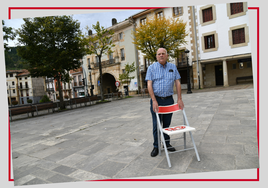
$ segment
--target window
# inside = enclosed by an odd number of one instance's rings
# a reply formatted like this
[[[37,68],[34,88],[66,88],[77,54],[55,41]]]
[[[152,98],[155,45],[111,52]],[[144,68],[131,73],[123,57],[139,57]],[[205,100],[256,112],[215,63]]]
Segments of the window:
[[[98,56],[95,56],[95,60],[98,65],[99,62],[99,60]]]
[[[218,33],[217,35],[216,31],[212,31],[214,32],[204,33],[202,36],[202,50],[205,52],[217,51],[218,49]]]
[[[8,86],[8,82],[6,82],[6,86]]]
[[[232,30],[232,36],[233,44],[235,44],[244,43],[245,41],[245,35],[244,28],[242,28],[240,29]]]
[[[10,74],[10,77],[13,77],[13,74]]]
[[[229,33],[229,45],[233,48],[245,46],[247,46],[249,42],[249,30],[247,25],[245,24],[237,26],[235,26],[230,28]]]
[[[183,7],[173,7],[173,16],[181,16],[183,13]]]
[[[91,69],[90,60],[90,58],[86,59],[88,60],[88,69]]]
[[[247,9],[248,11],[247,2],[239,2],[237,3],[227,3],[227,14],[229,18],[230,19],[245,15],[246,15]]]
[[[14,81],[12,81],[12,85],[15,85]]]
[[[24,78],[27,79],[27,77]]]
[[[145,58],[144,57],[145,70],[149,69],[148,68],[152,63],[149,59]]]
[[[205,9],[201,12],[203,12],[203,22],[207,22],[213,20],[212,7]]]
[[[156,15],[158,19],[160,19],[164,17],[163,11],[159,11],[161,12],[157,12]]]
[[[203,26],[217,22],[216,21],[216,10],[215,5],[209,5],[201,7],[200,6],[199,14],[200,20],[200,24]]]
[[[121,56],[121,61],[124,61],[125,59],[125,53],[123,47],[121,50],[120,48]]]
[[[146,18],[142,18],[144,19],[140,19],[140,23],[141,25],[145,25],[146,23]]]
[[[247,63],[247,68],[251,68],[252,66],[251,62],[249,60]]]
[[[239,2],[241,3],[230,3],[231,8],[230,6],[231,10],[231,15],[236,14],[242,12],[243,12],[243,2]]]
[[[233,69],[236,69],[236,63],[235,63],[232,65]]]
[[[206,36],[204,37],[205,45],[205,49],[208,49],[215,48],[215,42],[214,35],[208,35],[210,36]]]
[[[177,61],[178,67],[181,67],[187,65],[186,62],[186,56],[184,52],[186,50],[182,50],[181,52],[180,50],[178,57],[177,56]]]
[[[13,93],[15,93],[15,89],[13,89]]]
[[[19,80],[22,80],[22,78],[19,78]]]
[[[123,32],[119,33],[119,40],[122,40],[123,38],[123,33],[121,33]]]

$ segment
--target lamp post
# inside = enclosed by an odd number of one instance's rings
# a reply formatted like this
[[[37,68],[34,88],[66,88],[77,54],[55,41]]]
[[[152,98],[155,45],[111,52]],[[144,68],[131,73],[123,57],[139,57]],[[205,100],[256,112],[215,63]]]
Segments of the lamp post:
[[[93,96],[93,88],[94,90],[92,83],[92,79],[91,74],[92,70],[90,66],[91,65],[88,65],[88,69],[90,74],[90,95]]]
[[[189,51],[187,48],[184,52],[186,53],[187,65],[187,90],[188,88],[187,94],[191,94],[192,93],[191,89],[190,76],[189,68],[188,61],[188,55]]]

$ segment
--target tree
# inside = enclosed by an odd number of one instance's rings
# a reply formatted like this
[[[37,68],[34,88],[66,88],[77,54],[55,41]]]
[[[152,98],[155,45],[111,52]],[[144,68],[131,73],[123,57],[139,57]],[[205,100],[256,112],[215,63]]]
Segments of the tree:
[[[69,75],[69,71],[79,68],[82,65],[80,60],[85,54],[85,50],[79,23],[70,16],[51,16],[47,17],[27,18],[23,19],[25,23],[21,26],[23,27],[17,31],[19,35],[18,41],[24,46],[19,46],[17,50],[19,55],[24,59],[29,66],[29,71],[32,77],[39,77],[41,76],[54,77],[58,83],[65,82],[69,82],[71,79]],[[59,85],[60,107],[63,110],[65,107],[63,99],[62,89]]]
[[[132,64],[128,64],[128,63],[126,64],[124,73],[123,74],[119,74],[119,79],[121,83],[126,83],[128,85],[130,84],[131,80],[135,78],[135,76],[132,76],[131,78],[130,73],[131,73],[135,71],[136,70],[135,63],[134,61]]]
[[[103,54],[108,54],[112,53],[112,48],[116,45],[112,44],[112,35],[114,34],[113,30],[109,30],[105,29],[102,25],[101,27],[98,21],[96,24],[97,25],[92,25],[93,29],[95,30],[96,34],[88,36],[85,40],[88,46],[87,53],[88,55],[94,54],[97,56],[98,60],[99,71],[100,77],[100,85],[101,99],[103,102],[104,98],[103,87],[102,82],[103,78],[102,77],[102,68],[101,59]]]
[[[181,45],[186,43],[185,38],[188,34],[186,32],[186,23],[179,19],[175,18],[164,18],[166,17],[158,18],[155,16],[147,17],[145,25],[144,23],[136,27],[136,32],[131,33],[134,35],[133,43],[138,47],[136,48],[146,55],[146,58],[154,62],[157,62],[156,56],[157,50],[162,47],[166,49],[170,57],[175,58],[178,56],[180,44]]]
[[[14,40],[16,36],[16,35],[15,31],[14,33],[12,27],[9,27],[5,26],[5,24],[4,20],[2,20],[3,34],[3,40],[7,42],[10,40]],[[4,49],[7,50],[9,49],[8,44],[4,42]]]

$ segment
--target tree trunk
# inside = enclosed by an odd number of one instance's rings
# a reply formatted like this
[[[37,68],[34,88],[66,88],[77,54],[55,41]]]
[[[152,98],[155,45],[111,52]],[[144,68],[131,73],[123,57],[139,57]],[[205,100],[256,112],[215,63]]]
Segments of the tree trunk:
[[[58,88],[60,99],[60,108],[61,110],[65,109],[65,104],[63,98],[62,90],[61,85],[61,81],[59,77],[56,78],[58,83]]]
[[[101,96],[101,101],[105,100],[104,99],[103,89],[102,80],[102,67],[101,60],[101,56],[97,57],[99,58],[99,65],[100,79],[100,90],[101,94],[100,92]]]

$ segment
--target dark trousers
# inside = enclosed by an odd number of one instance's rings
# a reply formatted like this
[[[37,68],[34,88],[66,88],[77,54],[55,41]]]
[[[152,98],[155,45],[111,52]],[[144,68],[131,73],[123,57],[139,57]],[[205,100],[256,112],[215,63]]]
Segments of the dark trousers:
[[[157,127],[157,120],[155,112],[153,111],[152,98],[150,101],[151,107],[150,105],[150,110],[152,115],[153,127],[153,135],[154,139],[153,146],[156,148],[158,148],[158,144]],[[170,126],[172,116],[172,112],[171,114],[159,114],[160,121],[164,129]],[[174,104],[173,96],[166,99],[162,99],[158,97],[156,97],[156,99],[158,103],[159,106],[166,106]],[[164,134],[164,136],[165,140],[169,140],[165,142],[167,143],[165,144],[169,144],[171,142],[169,141],[170,137],[168,135]]]

